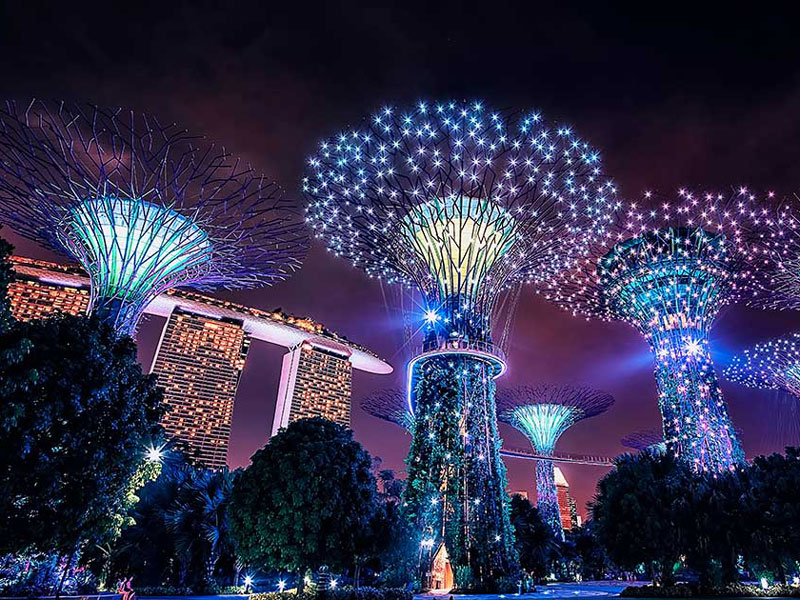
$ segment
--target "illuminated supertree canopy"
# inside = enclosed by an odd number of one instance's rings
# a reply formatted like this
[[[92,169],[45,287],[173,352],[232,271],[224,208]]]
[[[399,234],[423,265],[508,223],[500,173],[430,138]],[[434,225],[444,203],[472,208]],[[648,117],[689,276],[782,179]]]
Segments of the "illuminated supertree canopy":
[[[583,249],[586,236],[607,220],[614,205],[614,185],[602,179],[598,154],[569,127],[549,125],[539,113],[495,113],[476,103],[421,104],[407,111],[387,107],[378,112],[363,130],[350,130],[320,144],[318,152],[310,158],[303,188],[310,199],[307,219],[318,237],[325,239],[329,249],[375,277],[413,287],[424,295],[426,323],[444,339],[488,341],[490,335],[489,318],[497,296],[513,282],[542,280],[568,266]]]
[[[710,194],[696,195],[683,189],[675,200],[656,205],[648,193],[643,204],[654,206],[651,210],[632,205],[609,231],[606,241],[595,244],[590,256],[576,268],[558,277],[550,285],[546,297],[577,314],[627,322],[637,328],[648,342],[654,355],[659,404],[668,450],[689,461],[698,470],[716,471],[730,469],[745,459],[729,417],[710,355],[708,334],[721,309],[735,302],[757,300],[763,292],[763,275],[758,247],[754,242],[768,222],[768,209],[755,207],[755,196],[743,188],[730,195]]]
[[[0,110],[0,219],[18,233],[78,261],[91,279],[91,310],[114,325],[121,334],[131,334],[147,304],[170,287],[185,286],[206,290],[222,287],[238,288],[265,285],[284,278],[300,264],[306,245],[301,223],[292,214],[277,185],[263,178],[222,149],[204,142],[173,125],[162,125],[152,116],[89,106],[48,105],[37,101],[22,110],[10,103]]]
[[[785,337],[774,339],[745,350],[740,354],[735,356],[730,366],[725,370],[724,375],[731,380],[749,387],[760,389],[778,389],[786,391],[795,397],[800,399],[800,333],[794,333]]]
[[[663,432],[658,429],[647,429],[629,434],[622,438],[621,444],[628,448],[639,451],[645,451],[662,452],[666,450],[666,445],[664,441]]]
[[[499,392],[497,407],[499,419],[521,431],[528,439],[536,453],[545,456],[553,454],[558,439],[570,427],[579,421],[603,413],[613,404],[614,400],[611,394],[581,386],[540,384],[533,386],[524,386]],[[557,496],[553,461],[538,460],[536,466],[537,505],[544,520],[556,534],[563,538]]]
[[[768,308],[797,310],[800,306],[800,197],[796,196],[783,204],[775,213],[774,217],[767,222],[767,227],[760,237],[759,242],[764,260],[763,270],[769,275],[765,279],[765,286],[768,292],[761,299],[759,304]],[[774,198],[774,193],[770,193],[770,199]]]
[[[391,389],[386,389],[377,391],[363,399],[361,403],[361,408],[370,415],[401,427],[409,433],[413,431],[414,418],[412,413],[408,409],[405,394],[399,390]]]
[[[494,379],[506,369],[501,350],[492,341],[492,317],[499,295],[524,282],[537,284],[575,263],[592,237],[600,234],[616,206],[613,184],[602,178],[598,153],[566,126],[552,126],[536,112],[495,112],[481,103],[452,103],[420,104],[408,109],[386,107],[374,114],[364,128],[347,130],[323,142],[309,160],[302,187],[309,199],[306,219],[318,237],[324,239],[329,250],[374,277],[412,289],[423,298],[417,318],[423,333],[422,348],[409,364],[409,408],[415,416],[414,432],[408,459],[408,482],[404,501],[408,518],[416,525],[422,549],[435,550],[443,543],[455,567],[469,567],[474,578],[483,585],[514,571],[515,556],[496,419]]]

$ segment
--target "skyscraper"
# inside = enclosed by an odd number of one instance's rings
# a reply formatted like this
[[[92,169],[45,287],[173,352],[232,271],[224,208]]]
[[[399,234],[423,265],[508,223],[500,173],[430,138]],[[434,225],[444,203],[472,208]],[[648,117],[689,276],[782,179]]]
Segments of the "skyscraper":
[[[84,286],[77,284],[73,286],[49,281],[43,277],[37,277],[34,273],[40,268],[59,268],[49,263],[13,256],[11,260],[15,273],[15,278],[9,283],[8,292],[12,314],[17,319],[23,321],[46,318],[56,313],[63,313],[73,315],[84,314],[88,310],[90,295],[88,285]],[[66,274],[71,272],[70,267],[61,267],[60,271]]]
[[[243,322],[230,319],[219,319],[191,313],[176,307],[170,317],[159,344],[153,369],[165,394],[165,402],[170,410],[161,421],[167,433],[185,444],[198,463],[210,468],[223,468],[226,462],[234,399],[249,347],[250,338],[243,328]]]
[[[578,526],[577,504],[575,500],[571,495],[569,491],[569,484],[559,467],[555,467],[555,477],[559,515],[562,529],[569,531]]]
[[[348,347],[322,338],[314,338],[302,342],[290,350],[284,357],[277,402],[271,435],[275,435],[279,429],[298,419],[314,417],[322,417],[350,428],[352,365],[350,361],[351,351]]]

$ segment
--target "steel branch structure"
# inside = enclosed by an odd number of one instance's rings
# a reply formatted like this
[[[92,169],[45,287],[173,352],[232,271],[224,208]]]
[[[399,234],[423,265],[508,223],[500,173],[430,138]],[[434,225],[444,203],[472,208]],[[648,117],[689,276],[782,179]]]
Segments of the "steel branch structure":
[[[500,420],[518,429],[527,437],[536,453],[546,456],[553,456],[557,440],[570,427],[579,421],[603,413],[613,404],[614,400],[610,394],[585,387],[565,385],[540,384],[535,386],[523,386],[510,390],[501,390],[498,395],[498,415]],[[538,460],[536,466],[537,505],[545,521],[557,536],[563,538],[557,496],[554,466],[552,460]]]
[[[779,389],[787,392],[796,398],[800,398],[800,333],[795,333],[782,338],[777,338],[755,346],[734,357],[733,361],[723,374],[729,379],[751,388],[764,389]]]
[[[709,350],[709,332],[721,309],[734,302],[756,300],[762,292],[761,258],[753,241],[762,231],[767,220],[766,209],[754,209],[754,195],[742,189],[731,195],[709,194],[698,196],[683,190],[675,202],[664,202],[657,208],[645,210],[633,205],[613,229],[613,234],[604,243],[596,244],[591,256],[578,268],[559,278],[545,296],[575,313],[610,320],[622,320],[636,327],[649,343],[653,356],[666,444],[670,451],[687,460],[698,470],[713,471],[732,469],[745,458],[727,412]]]
[[[91,310],[112,324],[120,334],[132,334],[145,307],[157,296],[172,287],[185,286],[206,290],[221,287],[252,287],[277,282],[299,266],[306,247],[301,221],[293,216],[277,185],[264,179],[221,148],[203,142],[175,126],[160,124],[153,116],[90,106],[50,105],[36,101],[23,110],[8,102],[0,111],[0,220],[18,233],[79,262],[91,277]]]
[[[408,409],[404,393],[399,390],[391,389],[383,389],[375,392],[362,400],[361,407],[364,411],[373,416],[385,421],[399,426],[409,433],[413,432],[414,419],[413,415]]]
[[[616,205],[613,185],[601,178],[598,154],[567,127],[548,125],[538,113],[491,112],[480,103],[421,104],[406,110],[387,107],[375,114],[365,128],[349,130],[323,142],[309,161],[303,188],[309,199],[307,220],[318,237],[324,239],[330,251],[372,276],[419,291],[424,301],[417,319],[425,333],[421,351],[409,364],[409,408],[415,416],[414,434],[407,463],[409,478],[404,505],[419,534],[420,546],[434,551],[443,543],[454,565],[467,567],[483,586],[514,570],[514,550],[496,420],[494,379],[507,368],[501,352],[492,341],[492,315],[498,296],[511,286],[527,282],[539,283],[574,264],[592,237],[601,233]]]
[[[621,444],[627,448],[639,451],[643,451],[662,452],[666,451],[666,445],[664,441],[663,431],[656,429],[649,429],[631,433],[621,439]]]

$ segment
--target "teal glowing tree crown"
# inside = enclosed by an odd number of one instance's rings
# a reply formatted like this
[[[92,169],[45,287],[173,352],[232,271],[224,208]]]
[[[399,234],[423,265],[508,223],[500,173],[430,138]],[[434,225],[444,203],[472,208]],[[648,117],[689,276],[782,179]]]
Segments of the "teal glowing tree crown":
[[[615,206],[613,185],[602,178],[598,153],[566,127],[548,125],[538,113],[493,112],[478,102],[429,104],[423,102],[406,110],[387,106],[374,115],[365,128],[349,130],[323,142],[309,161],[302,188],[309,199],[307,218],[317,237],[324,239],[330,251],[376,277],[418,290],[423,296],[426,324],[434,337],[444,340],[491,340],[491,311],[499,294],[516,282],[538,282],[571,265],[584,249],[587,240],[602,230]]]
[[[645,198],[646,209],[633,204],[608,231],[612,234],[603,242],[594,244],[590,255],[580,266],[553,279],[545,296],[576,314],[608,320],[622,320],[636,327],[649,343],[653,352],[666,444],[675,454],[687,458],[696,469],[715,471],[734,468],[744,457],[730,422],[711,359],[708,334],[721,309],[735,301],[756,302],[764,295],[763,257],[758,242],[771,221],[768,206],[755,207],[755,196],[743,188],[730,195],[710,194],[696,195],[682,189],[676,202],[663,201],[659,206],[649,194]]]
[[[532,386],[522,386],[512,389],[503,389],[498,392],[497,412],[499,420],[515,427],[527,437],[535,451],[543,455],[552,455],[557,441],[566,430],[579,421],[603,413],[612,406],[614,399],[609,393],[582,386],[541,384]]]
[[[132,333],[145,306],[166,289],[183,285],[200,289],[253,287],[279,281],[299,266],[306,246],[302,225],[280,193],[280,189],[220,148],[193,137],[173,125],[162,125],[152,116],[89,106],[48,105],[36,100],[22,112],[11,102],[0,110],[0,218],[16,232],[79,262],[89,275],[92,288],[91,309],[113,323],[120,333]]]

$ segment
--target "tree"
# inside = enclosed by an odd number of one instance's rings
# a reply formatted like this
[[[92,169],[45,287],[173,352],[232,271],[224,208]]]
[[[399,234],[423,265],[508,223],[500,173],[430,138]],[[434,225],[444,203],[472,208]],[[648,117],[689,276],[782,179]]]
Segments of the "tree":
[[[785,584],[788,565],[800,559],[800,472],[800,448],[786,448],[786,455],[777,454],[756,457],[749,468],[741,474],[744,503],[744,522],[749,523],[742,546],[746,561],[757,571],[768,571],[776,579]]]
[[[593,521],[589,521],[582,526],[567,533],[567,538],[574,542],[575,556],[579,566],[581,578],[585,580],[597,580],[604,579],[609,568],[609,561],[604,549],[599,543],[594,533],[594,526]]]
[[[360,542],[369,534],[369,527],[376,510],[376,483],[370,468],[371,460],[368,454],[352,437],[352,432],[332,422],[319,418],[295,421],[273,437],[268,444],[253,455],[251,465],[245,469],[235,483],[231,503],[231,524],[239,555],[244,561],[265,568],[300,572],[307,568],[315,569],[324,564],[338,570],[353,565]]]
[[[615,460],[616,468],[599,481],[597,494],[591,507],[596,536],[612,560],[622,568],[631,570],[643,563],[662,586],[674,584],[674,567],[686,547],[687,523],[692,517],[692,500],[693,474],[689,466],[668,453],[642,452],[636,455],[623,455]]]
[[[396,478],[394,471],[387,469],[377,469],[378,501],[375,514],[370,523],[368,535],[359,542],[359,551],[365,565],[382,574],[380,578],[382,583],[391,587],[403,587],[413,579],[413,573],[416,563],[418,547],[415,543],[408,523],[402,514],[401,505],[405,481]]]
[[[133,576],[138,585],[153,586],[172,585],[191,588],[196,592],[212,589],[226,580],[237,583],[234,574],[235,560],[229,526],[228,511],[235,474],[226,470],[216,471],[195,467],[188,462],[186,456],[173,450],[163,453],[162,472],[157,479],[146,484],[138,493],[141,499],[127,514],[130,524],[115,543],[110,545],[99,556],[96,552],[91,566],[96,573],[104,569],[111,580]]]
[[[173,533],[175,550],[180,561],[185,565],[201,563],[203,574],[203,583],[206,587],[213,583],[214,571],[223,552],[231,550],[228,512],[234,477],[227,469],[217,471],[189,468],[188,473],[175,498],[166,513],[166,523],[169,530]]]
[[[551,528],[546,525],[537,508],[533,507],[528,500],[520,495],[514,495],[511,499],[511,522],[515,532],[517,549],[521,568],[527,572],[532,573],[537,580],[541,580],[547,575],[551,561],[558,555],[558,543],[553,534]]]
[[[739,555],[745,552],[747,532],[759,521],[746,518],[743,482],[749,467],[745,467],[734,472],[720,473],[699,473],[694,476],[688,489],[691,506],[691,511],[682,527],[686,530],[684,549],[687,564],[697,572],[701,588],[708,589],[738,580],[737,562]]]
[[[83,547],[103,543],[116,531],[130,497],[129,483],[144,459],[144,441],[157,435],[162,396],[152,376],[144,376],[136,359],[135,345],[130,338],[118,338],[112,328],[91,317],[60,316],[48,320],[14,324],[0,334],[0,508],[0,553],[33,550],[73,555]]]

